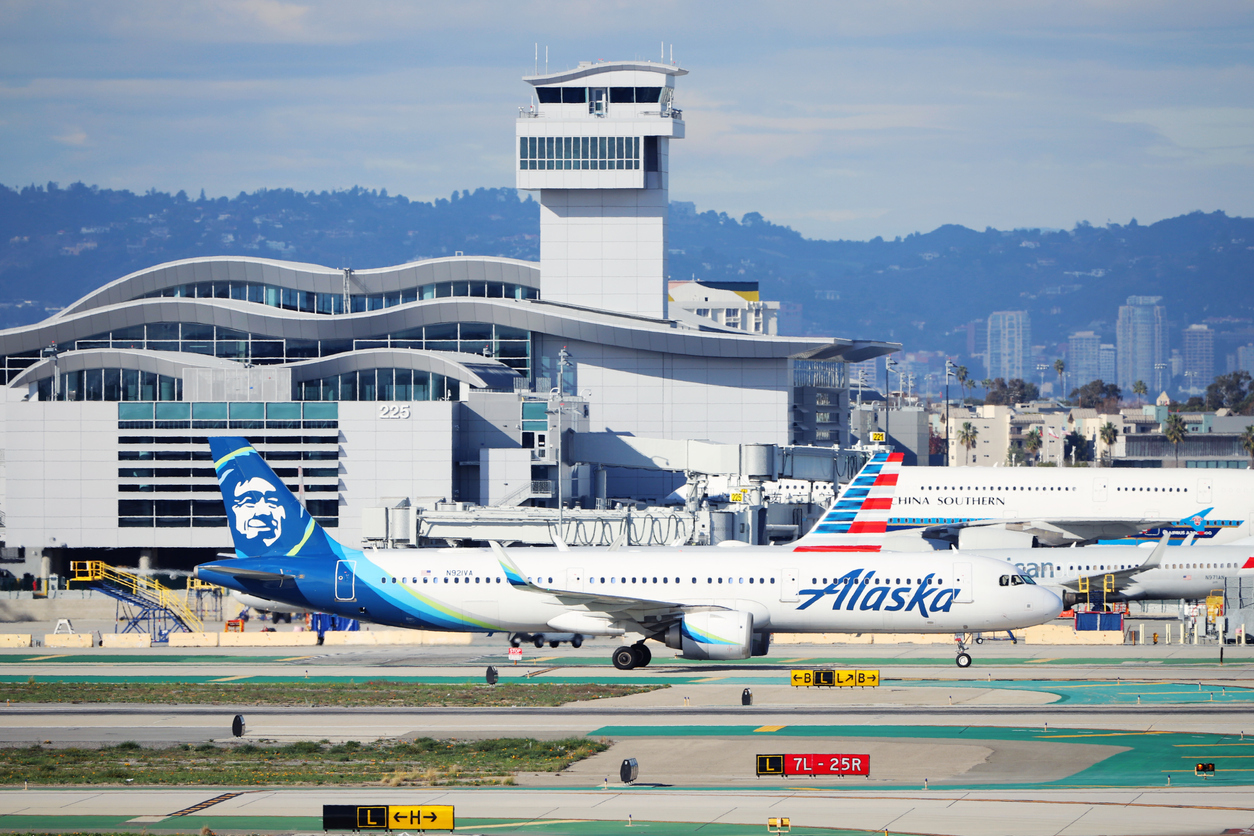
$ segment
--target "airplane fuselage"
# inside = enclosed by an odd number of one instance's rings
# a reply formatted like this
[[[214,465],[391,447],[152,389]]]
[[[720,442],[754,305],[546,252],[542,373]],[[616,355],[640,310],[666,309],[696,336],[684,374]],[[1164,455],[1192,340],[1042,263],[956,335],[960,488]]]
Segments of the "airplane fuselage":
[[[887,532],[920,531],[940,525],[992,520],[1089,518],[1124,519],[1140,518],[1182,520],[1211,508],[1200,529],[1179,525],[1151,529],[1134,538],[1142,542],[1155,541],[1168,532],[1176,541],[1194,532],[1197,540],[1219,544],[1254,535],[1250,518],[1254,505],[1254,474],[1247,470],[1190,469],[1070,468],[906,467],[899,472]]]
[[[1009,588],[998,583],[1007,572],[1005,561],[955,554],[951,560],[937,555],[802,555],[778,549],[626,549],[615,551],[512,550],[528,580],[544,592],[515,588],[491,551],[472,549],[345,551],[343,559],[260,557],[231,562],[291,576],[283,580],[254,580],[215,573],[212,566],[201,567],[201,578],[248,593],[320,611],[354,616],[382,624],[423,629],[489,632],[539,632],[560,628],[588,635],[618,633],[592,618],[580,628],[579,613],[591,610],[562,601],[562,591],[725,608],[752,613],[754,632],[959,632],[1015,629],[1050,620],[1062,609],[1059,598],[1041,587],[1019,583]]]
[[[1168,547],[1159,566],[1135,573],[1107,599],[1114,601],[1203,599],[1216,590],[1223,590],[1226,581],[1235,581],[1241,569],[1254,560],[1254,546],[1239,545]],[[1130,570],[1145,562],[1151,550],[1148,546],[1092,546],[1078,549],[973,550],[962,553],[1003,560],[1011,564],[1024,575],[1047,587],[1075,589],[1079,578],[1088,577],[1094,590],[1101,590],[1103,575]]]

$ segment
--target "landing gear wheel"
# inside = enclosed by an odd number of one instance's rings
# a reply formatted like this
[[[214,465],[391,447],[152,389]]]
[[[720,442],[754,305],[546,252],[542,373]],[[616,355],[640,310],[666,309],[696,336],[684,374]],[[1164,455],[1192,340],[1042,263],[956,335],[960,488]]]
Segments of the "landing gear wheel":
[[[544,645],[544,639],[542,635],[540,636],[536,636],[533,640],[534,646],[537,648],[542,648]]]
[[[512,637],[509,642],[510,646],[516,648],[521,645],[521,640],[517,637]]]
[[[970,667],[972,663],[972,659],[970,655],[964,652],[960,652],[956,658],[956,665],[961,668],[966,668]]]
[[[620,646],[614,652],[612,656],[612,661],[615,667],[620,670],[630,670],[637,666],[637,655],[630,646]]]
[[[982,644],[984,643],[984,639],[981,635],[975,639],[976,644]]]
[[[577,635],[572,638],[571,642],[572,648],[578,648],[582,646],[583,640],[583,636]]]
[[[633,644],[630,649],[637,659],[635,667],[646,667],[651,661],[651,652],[645,644],[641,643]]]
[[[552,641],[549,643],[551,648],[555,648],[559,647],[560,643],[559,641]]]

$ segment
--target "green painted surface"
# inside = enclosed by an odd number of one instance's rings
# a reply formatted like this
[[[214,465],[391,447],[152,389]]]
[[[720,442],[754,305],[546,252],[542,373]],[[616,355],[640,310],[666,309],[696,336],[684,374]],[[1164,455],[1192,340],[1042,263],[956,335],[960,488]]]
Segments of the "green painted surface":
[[[1247,703],[1254,702],[1254,687],[1227,685],[1203,685],[1200,690],[1196,682],[1133,681],[1121,680],[998,680],[990,681],[968,680],[887,680],[884,687],[928,687],[962,689],[988,689],[1045,692],[1058,695],[1059,699],[1049,705],[1073,704],[1128,705],[1145,704]]]
[[[775,742],[783,739],[815,737],[915,739],[963,741],[997,740],[1105,745],[1112,749],[1109,757],[1069,777],[1052,781],[1009,784],[963,783],[960,778],[935,783],[944,789],[1103,788],[1166,786],[1168,774],[1174,787],[1210,785],[1243,786],[1254,784],[1254,738],[1247,740],[1235,735],[1167,733],[1079,729],[1007,728],[983,726],[795,726],[759,733],[754,726],[606,726],[589,733],[593,737],[754,737],[758,753],[774,752],[789,744]],[[1196,762],[1215,762],[1217,771],[1213,778],[1203,780],[1192,773]],[[850,788],[839,783],[830,785],[832,789]],[[806,786],[827,786],[813,782]]]
[[[128,824],[128,819],[135,816],[0,816],[0,831],[38,831],[91,833],[103,831],[120,832],[170,832],[198,834],[205,825],[214,831],[233,830],[253,833],[279,831],[322,832],[322,817],[238,816],[190,816],[165,819],[159,822]],[[457,817],[457,832],[487,827],[487,832],[510,834],[518,833],[539,836],[605,836],[622,833],[627,821],[559,820],[552,823],[534,819],[494,819]],[[755,825],[711,823],[660,822],[637,818],[632,822],[652,836],[684,836],[699,833],[703,836],[738,836],[765,832],[766,821]],[[802,836],[864,836],[867,831],[794,826],[791,832]]]

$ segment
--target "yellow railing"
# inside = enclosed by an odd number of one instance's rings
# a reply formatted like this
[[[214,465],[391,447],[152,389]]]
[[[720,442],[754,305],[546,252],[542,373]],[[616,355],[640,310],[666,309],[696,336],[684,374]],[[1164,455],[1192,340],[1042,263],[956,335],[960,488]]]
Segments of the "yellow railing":
[[[173,613],[193,632],[203,632],[204,628],[202,621],[173,591],[156,581],[128,571],[122,570],[99,561],[72,561],[71,566],[74,581],[87,582],[104,581],[123,588],[131,593]]]

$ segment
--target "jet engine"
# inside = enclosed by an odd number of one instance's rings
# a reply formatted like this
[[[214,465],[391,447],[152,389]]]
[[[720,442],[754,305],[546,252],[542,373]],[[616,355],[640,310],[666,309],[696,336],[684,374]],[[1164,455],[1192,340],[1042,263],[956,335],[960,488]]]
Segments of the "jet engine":
[[[737,660],[749,658],[752,650],[751,644],[753,637],[753,617],[751,613],[733,610],[686,613],[679,623],[669,628],[666,634],[665,643],[668,647],[681,650],[681,658],[707,660]]]

